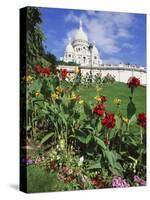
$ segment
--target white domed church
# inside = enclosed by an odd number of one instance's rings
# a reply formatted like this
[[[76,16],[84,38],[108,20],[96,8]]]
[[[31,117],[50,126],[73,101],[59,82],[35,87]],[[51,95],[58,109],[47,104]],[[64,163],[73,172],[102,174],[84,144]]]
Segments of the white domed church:
[[[77,30],[74,36],[73,40],[72,41],[70,37],[69,40],[68,44],[65,49],[64,56],[64,61],[67,62],[74,62],[80,65],[81,66],[89,66],[98,67],[101,63],[102,65],[102,61],[99,54],[98,50],[95,45],[95,42],[91,43],[89,41],[87,35],[84,31],[83,28],[82,21],[80,21],[80,23],[79,30]]]

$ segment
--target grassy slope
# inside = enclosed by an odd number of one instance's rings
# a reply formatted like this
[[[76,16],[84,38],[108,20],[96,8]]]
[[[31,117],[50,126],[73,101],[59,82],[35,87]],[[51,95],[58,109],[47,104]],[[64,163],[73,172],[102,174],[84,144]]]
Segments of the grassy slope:
[[[122,100],[121,107],[120,106],[121,110],[124,113],[125,117],[127,113],[126,112],[127,105],[129,101],[130,90],[125,83],[116,83],[108,86],[107,85],[103,87],[103,96],[104,94],[107,98],[106,109],[108,112],[115,112],[115,108],[116,109],[113,103],[114,98],[117,97],[121,99]],[[146,111],[146,88],[141,86],[137,88],[136,88],[134,101],[137,111],[137,113],[144,112]],[[96,91],[95,87],[89,88],[80,87],[79,90],[79,92],[82,97],[85,101],[90,101],[88,100],[95,102],[94,99],[94,98],[96,95]]]
[[[45,170],[45,169],[35,166],[28,166],[27,169],[27,189],[28,193],[41,192],[55,191],[59,191],[63,190],[63,183],[59,180],[58,179],[56,173],[47,173]]]

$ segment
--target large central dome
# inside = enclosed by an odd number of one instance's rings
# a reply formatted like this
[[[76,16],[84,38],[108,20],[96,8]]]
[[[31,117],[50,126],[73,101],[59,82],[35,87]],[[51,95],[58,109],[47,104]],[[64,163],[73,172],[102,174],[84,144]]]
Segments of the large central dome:
[[[95,42],[93,42],[93,44],[89,42],[86,32],[84,32],[82,24],[82,21],[80,21],[79,29],[75,32],[74,37],[69,39],[69,42],[64,52],[64,59],[62,59],[66,62],[73,62],[81,66],[87,66],[92,67],[90,66],[98,67],[102,63],[102,59],[101,61],[98,50],[96,47]],[[92,48],[89,48],[90,47]]]
[[[82,22],[80,19],[80,25],[79,30],[76,31],[74,38],[74,40],[79,40],[88,42],[88,38],[86,34],[83,30],[82,26]]]

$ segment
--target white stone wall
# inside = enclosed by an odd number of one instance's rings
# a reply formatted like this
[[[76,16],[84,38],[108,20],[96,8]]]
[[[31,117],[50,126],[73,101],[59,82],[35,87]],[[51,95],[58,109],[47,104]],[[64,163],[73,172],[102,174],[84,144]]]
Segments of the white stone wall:
[[[106,67],[93,68],[92,71],[92,73],[93,75],[97,73],[101,73],[102,75],[102,77],[107,75],[108,73],[115,76],[115,80],[121,82],[127,83],[128,79],[133,76],[139,78],[142,85],[146,85],[147,77],[146,70],[144,68],[140,68],[132,66],[125,66],[125,65],[120,67],[119,65],[117,66],[116,64],[115,66],[111,65],[110,67],[110,65]],[[81,67],[81,71],[82,75],[86,75],[85,74],[90,72],[91,69],[88,67]],[[58,69],[65,68],[69,71],[72,72],[73,72],[75,67],[71,66],[58,66]]]

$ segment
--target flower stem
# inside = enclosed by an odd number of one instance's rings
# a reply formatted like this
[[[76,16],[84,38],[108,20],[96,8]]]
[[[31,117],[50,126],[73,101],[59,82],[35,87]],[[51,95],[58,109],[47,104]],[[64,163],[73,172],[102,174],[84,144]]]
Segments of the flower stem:
[[[141,141],[141,145],[143,142],[143,130],[141,126],[140,129],[140,133]]]

